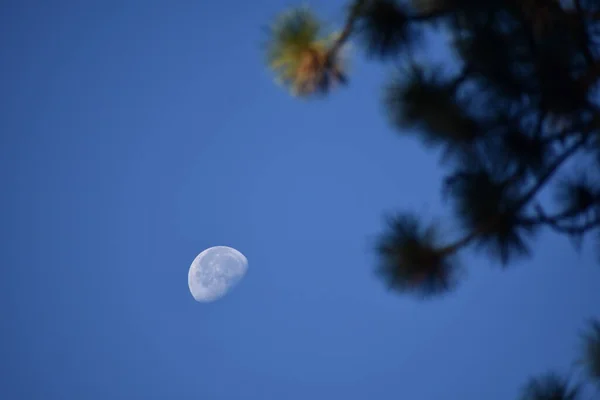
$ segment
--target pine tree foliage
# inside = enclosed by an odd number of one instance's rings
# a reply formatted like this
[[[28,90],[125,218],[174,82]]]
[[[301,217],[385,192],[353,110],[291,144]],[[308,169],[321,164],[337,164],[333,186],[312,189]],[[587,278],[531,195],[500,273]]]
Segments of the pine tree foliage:
[[[454,207],[456,223],[461,229],[458,237],[442,236],[403,213],[383,230],[377,250],[380,257],[378,272],[387,285],[401,292],[435,295],[449,290],[456,285],[455,267],[461,250],[470,247],[483,250],[490,259],[506,265],[533,253],[535,234],[544,227],[579,243],[587,236],[594,237],[600,251],[600,106],[598,87],[600,76],[600,2],[591,0],[352,0],[341,33],[321,51],[325,54],[309,73],[303,73],[298,61],[281,75],[296,87],[307,81],[309,90],[299,91],[310,94],[331,67],[331,58],[347,40],[356,37],[368,56],[394,66],[402,66],[386,86],[384,106],[392,124],[401,135],[414,135],[426,145],[441,148],[447,175],[442,187]],[[294,49],[309,49],[317,40],[318,24],[309,18],[295,25],[289,22],[280,24],[272,46],[273,60],[302,59]],[[453,68],[413,58],[413,44],[419,41],[419,49],[426,47],[425,33],[438,31],[443,34],[454,56]],[[554,203],[541,202],[540,193],[548,187],[556,193]],[[302,44],[294,47],[290,38],[302,30]]]
[[[577,400],[581,397],[579,389],[571,386],[567,379],[564,378],[557,374],[552,373],[532,379],[525,385],[521,396],[521,400]]]
[[[383,0],[375,2],[369,1],[363,2],[360,17],[356,23],[356,31],[368,52],[372,56],[383,59],[390,55],[402,50],[412,42],[415,38],[415,32],[411,30],[407,12],[399,3],[393,0]]]
[[[299,96],[308,96],[317,93],[326,93],[335,83],[345,83],[346,79],[344,67],[340,51],[335,48],[339,35],[334,33],[324,34],[321,21],[307,8],[300,8],[286,12],[279,16],[270,29],[270,40],[267,47],[267,62],[270,68],[275,72],[277,81],[290,89],[293,94]]]
[[[377,271],[385,280],[390,288],[403,291],[410,291],[424,297],[446,292],[453,288],[456,283],[460,270],[456,260],[444,253],[446,250],[440,247],[440,239],[439,228],[434,225],[426,226],[411,214],[397,216],[388,220],[389,227],[392,234],[385,235],[379,242],[378,251],[382,256]],[[400,264],[404,268],[396,268]]]
[[[600,320],[594,319],[587,327],[582,337],[582,350],[577,364],[583,367],[584,376],[575,382],[573,371],[567,376],[553,372],[542,375],[529,379],[522,388],[520,396],[520,400],[595,400],[600,398]]]
[[[600,387],[600,320],[594,320],[590,325],[583,338],[584,349],[583,350],[583,365],[590,380]]]

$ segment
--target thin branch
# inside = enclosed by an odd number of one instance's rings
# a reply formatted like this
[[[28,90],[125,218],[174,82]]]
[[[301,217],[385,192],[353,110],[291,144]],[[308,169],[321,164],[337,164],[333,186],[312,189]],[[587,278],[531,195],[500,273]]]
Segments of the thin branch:
[[[560,166],[585,144],[586,138],[584,135],[579,141],[563,152],[547,170],[544,174],[539,177],[536,184],[513,206],[511,211],[519,210],[535,197],[553,175],[556,173]],[[462,238],[455,242],[440,249],[439,252],[443,254],[450,254],[455,252],[467,245],[483,233],[487,232],[494,228],[501,216],[494,216],[486,222],[481,224],[479,228],[474,230]]]
[[[593,206],[583,207],[577,207],[566,210],[551,217],[545,212],[540,204],[536,204],[535,208],[538,215],[538,220],[532,220],[533,224],[538,221],[544,223],[559,223],[564,220],[575,217],[580,214],[582,214]]]
[[[456,252],[467,245],[484,231],[483,229],[478,229],[480,230],[475,230],[470,233],[459,240],[438,250],[441,255],[448,255]]]
[[[349,40],[364,9],[372,2],[377,0],[357,0],[354,5],[340,35],[333,44],[328,52],[327,63],[326,65],[330,65],[341,47]],[[578,80],[586,91],[600,76],[600,62],[594,59],[586,46],[582,50],[585,54],[586,59],[590,67],[583,76]],[[440,9],[407,16],[407,23],[414,22],[429,22],[436,19],[458,13],[458,10],[446,9]],[[577,11],[567,13],[579,22],[577,28],[584,24],[580,12],[584,12],[578,9]],[[594,19],[600,20],[600,11],[593,14]]]
[[[348,18],[340,35],[329,52],[334,55],[345,43],[350,37],[361,14],[364,9],[372,0],[356,0],[356,3],[352,9]],[[428,22],[432,20],[455,14],[460,11],[449,9],[439,9],[408,16],[407,20],[411,22]],[[577,20],[579,24],[583,23],[582,18],[585,17],[592,20],[600,20],[600,12],[586,12],[582,10],[578,0],[576,0],[576,12],[565,11],[566,14]],[[589,57],[590,55],[586,54],[587,61],[593,61]]]
[[[546,171],[543,175],[538,178],[536,183],[515,205],[511,211],[515,211],[520,209],[532,200],[545,185],[548,181],[557,171],[563,163],[585,144],[586,140],[585,135],[582,135],[579,140],[568,149],[564,151]],[[370,0],[357,0],[348,18],[340,35],[329,50],[327,64],[330,64],[339,50],[351,36],[364,8],[369,5]],[[490,230],[498,223],[499,216],[495,216],[486,223],[455,242],[440,249],[440,254],[449,254],[457,251],[471,242],[480,235]],[[579,79],[579,83],[587,90],[597,80],[600,75],[600,62],[593,60],[587,72]],[[409,16],[407,22],[426,22],[455,13],[455,11],[447,9],[445,10],[435,10],[430,12]],[[547,139],[552,140],[560,139],[566,133],[561,133],[560,136],[556,135]],[[467,76],[461,74],[462,79],[456,82],[459,82]],[[577,13],[576,17],[580,18],[581,14]],[[597,17],[600,19],[600,12]]]
[[[362,12],[367,5],[371,0],[357,0],[351,11],[349,16],[340,35],[336,40],[329,51],[328,59],[332,59],[339,50],[345,43],[349,39]]]
[[[543,187],[547,182],[556,172],[564,162],[568,159],[585,144],[587,137],[584,135],[574,144],[568,149],[563,152],[548,169],[544,174],[539,177],[537,183],[530,190],[514,207],[517,210],[527,204]]]
[[[600,228],[600,216],[597,216],[584,222],[576,223],[572,223],[567,225],[559,221],[552,217],[548,217],[540,214],[536,219],[526,220],[524,222],[530,225],[535,225],[544,224],[549,226],[557,232],[572,235],[581,235],[595,228]]]
[[[585,207],[573,207],[551,216],[547,215],[540,203],[535,205],[536,217],[522,218],[518,221],[524,225],[532,226],[542,224],[555,225],[563,223],[567,220],[575,218],[582,215],[587,211],[594,208],[596,204],[600,204],[600,197],[593,199],[590,205]]]
[[[582,235],[591,230],[600,227],[600,217],[582,224],[570,226],[561,226],[557,224],[551,225],[551,228],[557,232],[570,235]]]
[[[357,0],[351,11],[349,16],[339,36],[328,51],[328,58],[327,65],[330,65],[340,48],[349,40],[355,29],[357,23],[363,11],[373,0]],[[413,15],[407,17],[407,22],[427,22],[451,14],[452,11],[447,10],[434,11]]]

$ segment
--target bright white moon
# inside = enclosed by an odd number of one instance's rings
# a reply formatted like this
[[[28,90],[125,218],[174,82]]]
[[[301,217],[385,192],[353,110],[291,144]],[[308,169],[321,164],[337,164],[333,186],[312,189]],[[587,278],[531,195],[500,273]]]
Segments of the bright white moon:
[[[189,268],[188,279],[188,283],[190,291],[195,300],[199,302],[212,302],[222,297],[242,279],[248,268],[248,262],[245,256],[237,250],[226,246],[215,246],[202,251],[194,260]]]

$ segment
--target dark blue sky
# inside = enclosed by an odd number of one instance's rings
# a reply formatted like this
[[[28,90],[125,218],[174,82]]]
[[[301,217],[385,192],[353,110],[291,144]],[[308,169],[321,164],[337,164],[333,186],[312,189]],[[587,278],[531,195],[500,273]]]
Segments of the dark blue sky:
[[[576,255],[567,241],[545,234],[535,246],[535,258],[504,271],[473,255],[463,258],[470,276],[455,295],[425,303],[388,293],[373,274],[372,238],[382,227],[383,212],[410,209],[435,218],[447,213],[438,196],[442,172],[435,155],[413,140],[399,137],[388,126],[379,100],[386,69],[355,56],[351,86],[323,101],[303,102],[291,98],[272,81],[260,54],[261,27],[293,1],[83,1],[3,2],[0,14],[0,181],[2,185],[0,311],[0,398],[13,400],[228,399],[392,399],[435,400],[442,398],[504,400],[514,398],[527,377],[554,368],[565,370],[576,356],[578,335],[586,319],[598,315],[600,273],[590,254]],[[240,286],[221,301],[209,305],[196,303],[187,290],[187,268],[198,252],[212,245],[235,246],[249,258],[250,270]],[[340,20],[345,1],[336,0],[317,10],[330,21]]]

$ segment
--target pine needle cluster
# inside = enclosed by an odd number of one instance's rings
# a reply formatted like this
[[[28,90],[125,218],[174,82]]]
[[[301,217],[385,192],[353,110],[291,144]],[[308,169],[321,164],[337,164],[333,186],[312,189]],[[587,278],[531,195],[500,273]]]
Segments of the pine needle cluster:
[[[377,246],[380,261],[376,270],[388,286],[400,292],[430,296],[442,294],[456,287],[459,268],[459,253],[468,246],[482,251],[492,260],[506,266],[531,254],[533,241],[540,230],[546,228],[566,237],[579,247],[585,237],[594,238],[593,242],[600,250],[600,108],[597,90],[600,73],[600,3],[592,0],[560,1],[556,0],[352,0],[348,8],[348,16],[338,35],[322,36],[322,23],[306,8],[289,11],[278,18],[270,36],[269,65],[294,93],[306,96],[327,92],[333,82],[346,82],[344,69],[339,62],[339,49],[351,38],[356,38],[370,59],[402,66],[386,85],[384,105],[391,123],[400,135],[414,135],[427,146],[441,149],[442,159],[447,172],[441,188],[455,211],[453,225],[460,227],[460,235],[455,237],[440,236],[438,226],[425,226],[416,215],[402,212],[385,227]],[[454,59],[446,65],[437,65],[432,59],[416,62],[413,50],[426,48],[425,33],[438,31],[445,37]],[[542,202],[540,192],[554,190],[554,202]]]

